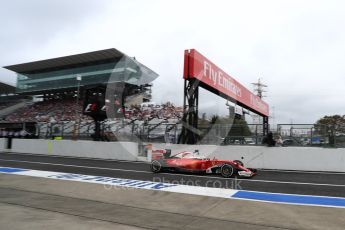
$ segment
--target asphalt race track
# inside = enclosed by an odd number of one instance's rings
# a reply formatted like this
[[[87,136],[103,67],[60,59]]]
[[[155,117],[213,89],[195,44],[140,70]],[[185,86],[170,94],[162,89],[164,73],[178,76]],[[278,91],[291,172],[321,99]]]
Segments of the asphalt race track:
[[[307,195],[331,196],[338,197],[345,197],[345,173],[317,172],[284,171],[274,170],[259,170],[257,175],[251,179],[231,178],[223,178],[217,175],[199,175],[189,174],[163,173],[155,174],[150,171],[148,163],[141,162],[113,161],[64,157],[26,154],[8,153],[0,153],[0,166],[9,167],[14,167],[49,171],[73,173],[89,175],[102,176],[150,181],[170,183],[175,183],[191,185],[244,190]]]

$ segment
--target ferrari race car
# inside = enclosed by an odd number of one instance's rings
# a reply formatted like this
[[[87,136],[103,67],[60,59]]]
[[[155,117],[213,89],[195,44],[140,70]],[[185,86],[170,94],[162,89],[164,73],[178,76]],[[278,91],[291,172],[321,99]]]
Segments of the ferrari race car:
[[[152,161],[150,166],[152,172],[156,173],[164,171],[177,172],[203,173],[212,174],[219,174],[224,177],[228,178],[232,176],[249,177],[256,175],[256,169],[245,168],[242,162],[238,160],[219,160],[215,158],[211,159],[203,156],[197,151],[191,152],[186,151],[171,155],[171,150],[166,149],[164,150],[157,150],[152,153]]]

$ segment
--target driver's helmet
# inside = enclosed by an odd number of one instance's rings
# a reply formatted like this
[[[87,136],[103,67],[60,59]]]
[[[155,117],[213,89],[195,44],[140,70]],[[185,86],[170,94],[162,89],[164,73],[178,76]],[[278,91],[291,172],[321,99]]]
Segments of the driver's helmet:
[[[171,157],[171,149],[165,149],[165,152],[163,154],[165,158],[167,158]]]

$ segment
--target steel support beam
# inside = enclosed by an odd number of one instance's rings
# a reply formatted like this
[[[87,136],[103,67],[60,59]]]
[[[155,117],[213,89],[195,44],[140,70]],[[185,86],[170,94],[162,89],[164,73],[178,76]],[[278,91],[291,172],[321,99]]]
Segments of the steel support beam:
[[[199,81],[195,79],[187,79],[184,83],[184,112],[182,120],[182,125],[183,125],[181,134],[178,142],[184,144],[193,144],[197,143],[199,135],[198,124],[198,113],[199,91]]]
[[[269,131],[269,117],[267,116],[263,116],[263,136],[267,136],[267,135]]]

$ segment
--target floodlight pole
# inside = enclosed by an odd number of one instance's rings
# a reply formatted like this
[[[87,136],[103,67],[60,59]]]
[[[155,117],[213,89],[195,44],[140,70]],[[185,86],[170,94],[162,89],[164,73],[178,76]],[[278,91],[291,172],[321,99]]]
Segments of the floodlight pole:
[[[80,118],[80,114],[78,112],[79,101],[80,89],[80,83],[82,79],[82,76],[79,74],[76,75],[77,87],[76,104],[75,114],[76,120],[75,119],[74,134],[73,136],[75,137],[72,139],[76,139],[77,137],[77,133],[79,128]]]
[[[81,75],[77,75],[76,80],[77,78],[77,94],[76,103],[76,107],[78,107],[79,103],[80,88]],[[76,110],[76,114],[77,116],[75,117],[79,117],[78,114],[79,116],[78,110]]]

